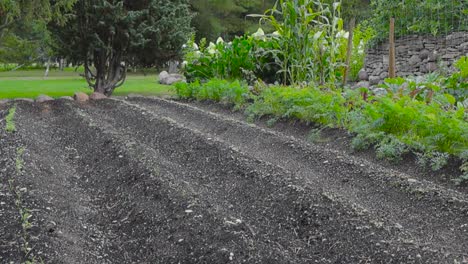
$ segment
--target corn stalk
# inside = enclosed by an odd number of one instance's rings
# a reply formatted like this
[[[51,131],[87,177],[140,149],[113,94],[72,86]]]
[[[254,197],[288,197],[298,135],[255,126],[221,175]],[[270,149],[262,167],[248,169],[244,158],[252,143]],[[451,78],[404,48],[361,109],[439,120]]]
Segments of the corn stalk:
[[[271,39],[276,44],[274,49],[264,51],[267,53],[271,53],[280,68],[279,72],[282,76],[282,80],[284,84],[300,84],[314,82],[312,83],[324,84],[329,83],[336,84],[339,72],[338,69],[344,65],[344,55],[340,50],[341,41],[337,37],[337,33],[343,31],[343,21],[340,17],[340,11],[341,1],[336,2],[331,5],[324,4],[319,1],[307,0],[278,0],[272,9],[267,10],[264,15],[249,15],[260,18],[260,23],[268,23],[275,29],[278,34],[274,34]]]

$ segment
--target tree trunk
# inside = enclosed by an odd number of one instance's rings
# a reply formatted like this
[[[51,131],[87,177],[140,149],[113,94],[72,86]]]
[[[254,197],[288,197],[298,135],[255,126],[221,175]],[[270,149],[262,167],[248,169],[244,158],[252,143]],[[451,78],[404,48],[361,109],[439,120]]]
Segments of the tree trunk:
[[[44,78],[47,78],[49,74],[50,66],[50,56],[47,61],[45,75],[44,73]]]
[[[66,64],[66,60],[64,58],[60,58],[59,61],[59,69],[60,71],[64,71],[64,69]]]
[[[96,74],[93,74],[91,70],[89,69],[89,65],[85,65],[86,77],[88,82],[95,92],[101,93],[107,96],[111,96],[115,89],[123,84],[126,78],[126,66],[122,61],[122,57],[120,53],[108,54],[104,52],[96,51],[93,56],[94,60],[94,66],[96,69]]]

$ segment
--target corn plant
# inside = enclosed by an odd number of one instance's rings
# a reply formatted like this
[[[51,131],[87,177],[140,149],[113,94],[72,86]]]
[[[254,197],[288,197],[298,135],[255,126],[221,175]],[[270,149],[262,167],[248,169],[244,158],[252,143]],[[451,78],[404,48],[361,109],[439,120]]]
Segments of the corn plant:
[[[337,69],[343,66],[344,56],[343,52],[340,52],[341,41],[338,40],[339,34],[343,29],[343,21],[340,17],[340,10],[341,2],[335,2],[332,6],[320,2],[322,1],[304,0],[278,0],[272,9],[267,10],[264,15],[249,15],[255,17],[259,17],[261,22],[269,24],[275,29],[277,33],[272,41],[276,42],[275,49],[267,50],[264,52],[273,56],[280,69],[279,72],[282,76],[283,83],[288,84],[299,84],[305,82],[316,82],[322,84],[329,83],[336,83],[339,72]]]

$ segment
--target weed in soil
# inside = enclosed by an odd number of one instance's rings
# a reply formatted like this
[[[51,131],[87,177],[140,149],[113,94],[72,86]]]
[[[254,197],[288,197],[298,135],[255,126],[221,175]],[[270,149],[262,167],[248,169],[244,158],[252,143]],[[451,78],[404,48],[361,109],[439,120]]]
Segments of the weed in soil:
[[[16,112],[16,105],[15,105],[11,108],[10,109],[8,114],[6,117],[6,128],[5,128],[7,132],[11,132],[11,133],[16,131],[16,126],[14,121],[14,117]]]
[[[20,175],[24,166],[24,161],[22,157],[25,151],[25,148],[23,147],[19,147],[17,150],[17,154],[15,162],[16,166],[16,171],[18,175]]]
[[[23,203],[23,193],[28,190],[25,188],[21,188],[16,185],[15,177],[9,179],[9,184],[10,190],[13,194],[15,198],[15,204],[17,208],[20,218],[22,230],[21,236],[22,244],[21,248],[24,254],[25,263],[28,264],[43,263],[43,260],[39,260],[29,254],[33,251],[30,245],[30,238],[28,233],[32,226],[32,224],[30,220],[32,216],[31,210],[25,207]],[[16,153],[15,163],[16,169],[16,177],[20,177],[23,173],[24,163],[23,156],[26,149],[25,147],[18,147]],[[14,108],[13,115],[16,109]]]

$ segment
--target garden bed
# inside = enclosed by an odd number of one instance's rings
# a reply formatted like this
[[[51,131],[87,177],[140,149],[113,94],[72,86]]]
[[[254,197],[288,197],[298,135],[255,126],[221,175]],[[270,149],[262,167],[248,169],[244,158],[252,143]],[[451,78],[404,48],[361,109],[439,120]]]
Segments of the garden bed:
[[[124,263],[128,262],[177,263],[353,263],[364,261],[375,263],[442,263],[466,260],[466,247],[468,199],[464,193],[388,169],[343,152],[308,143],[289,135],[243,122],[224,114],[209,112],[192,106],[159,99],[132,98],[128,102],[109,100],[81,104],[59,100],[42,104],[18,102],[14,120],[17,130],[14,134],[2,132],[2,153],[11,156],[19,153],[3,151],[7,145],[12,151],[23,147],[21,176],[15,178],[17,186],[24,190],[21,206],[31,212],[30,225],[26,230],[29,247],[27,254],[5,244],[9,253],[0,255],[4,262],[31,259],[47,262],[85,263]],[[15,207],[2,207],[4,215],[19,213]]]

